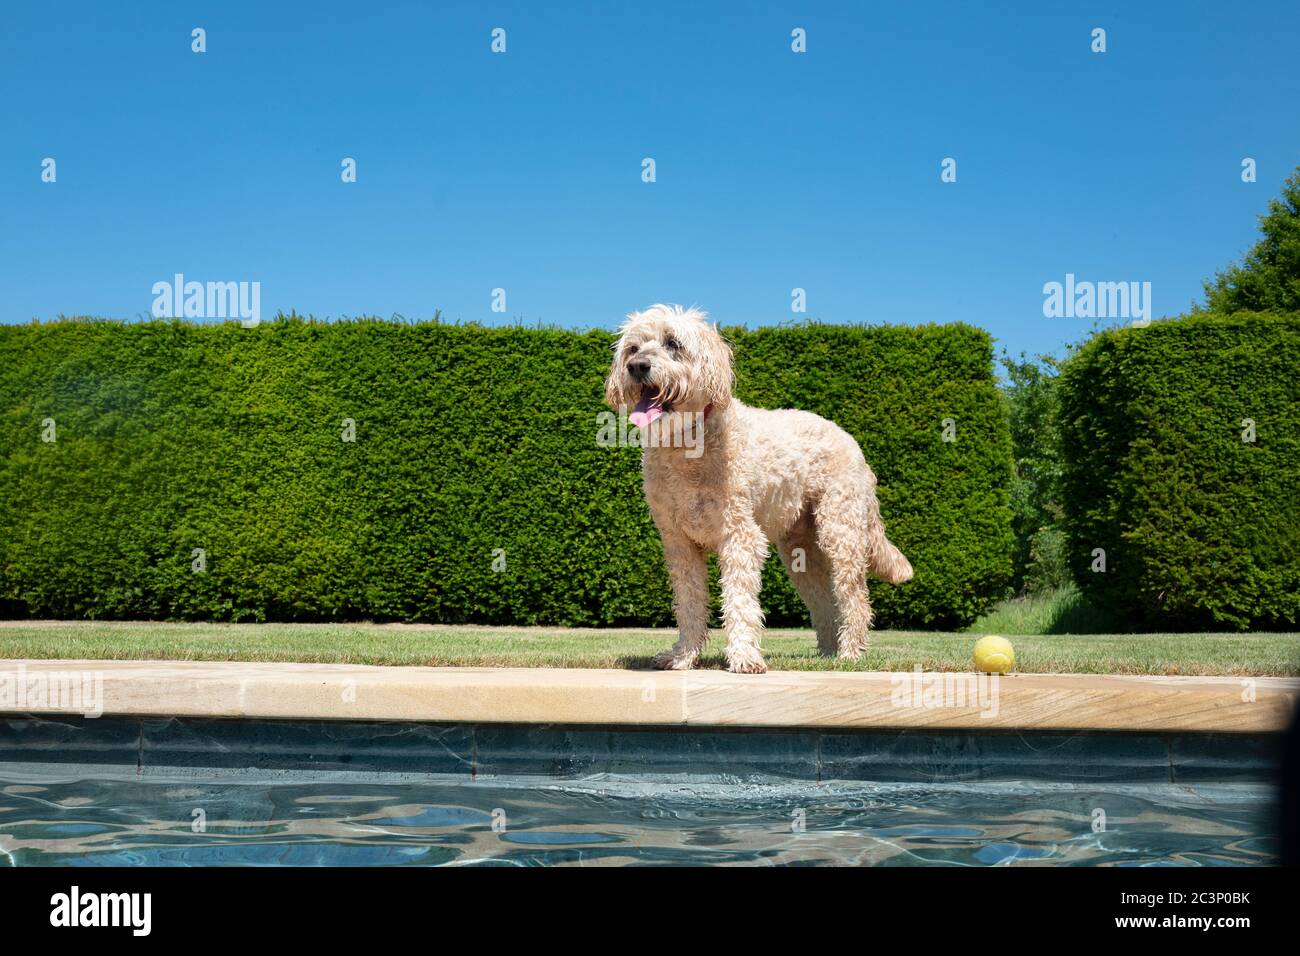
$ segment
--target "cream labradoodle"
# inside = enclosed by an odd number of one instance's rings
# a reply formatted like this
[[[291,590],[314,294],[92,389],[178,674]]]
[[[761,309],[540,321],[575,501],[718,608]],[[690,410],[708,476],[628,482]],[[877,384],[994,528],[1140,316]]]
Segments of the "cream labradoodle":
[[[610,406],[630,408],[629,421],[642,432],[644,489],[663,547],[673,589],[679,636],[676,645],[653,660],[658,668],[687,669],[694,666],[706,641],[709,610],[706,554],[719,555],[727,661],[732,672],[761,673],[767,669],[761,653],[760,574],[772,542],[776,543],[788,573],[810,611],[821,653],[858,659],[867,645],[872,617],[865,577],[868,571],[886,582],[901,583],[912,577],[912,565],[886,537],[876,494],[876,480],[855,439],[831,422],[805,411],[753,409],[734,398],[730,349],[703,312],[659,304],[630,316],[622,327],[605,392]]]

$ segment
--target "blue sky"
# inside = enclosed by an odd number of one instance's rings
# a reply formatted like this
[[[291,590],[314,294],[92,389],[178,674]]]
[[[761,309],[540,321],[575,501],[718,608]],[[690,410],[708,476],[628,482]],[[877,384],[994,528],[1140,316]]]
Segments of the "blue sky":
[[[1081,280],[1151,282],[1154,315],[1181,313],[1200,293],[1201,280],[1243,253],[1256,238],[1256,218],[1300,159],[1300,71],[1294,58],[1300,8],[1294,1],[1250,3],[602,3],[95,3],[6,6],[0,44],[0,322],[78,314],[130,317],[150,311],[153,284],[181,271],[189,280],[260,281],[263,316],[280,309],[327,316],[377,314],[611,327],[628,311],[662,300],[700,304],[726,325],[791,321],[791,289],[806,289],[808,317],[830,322],[969,322],[988,328],[1008,350],[1057,351],[1092,328],[1089,319],[1043,317],[1043,284],[1073,273]],[[1090,52],[1092,28],[1107,29],[1107,53]],[[358,182],[340,181],[342,157],[356,158]],[[490,52],[492,28],[506,28],[507,53]],[[808,53],[791,52],[792,28],[806,28]],[[192,53],[190,30],[206,28],[208,52]],[[1242,158],[1257,160],[1258,183],[1241,182]],[[940,163],[957,159],[957,182],[940,182]],[[506,314],[490,311],[493,288],[506,289]],[[655,158],[657,182],[641,182],[642,158]],[[57,182],[41,182],[43,158],[57,160]]]

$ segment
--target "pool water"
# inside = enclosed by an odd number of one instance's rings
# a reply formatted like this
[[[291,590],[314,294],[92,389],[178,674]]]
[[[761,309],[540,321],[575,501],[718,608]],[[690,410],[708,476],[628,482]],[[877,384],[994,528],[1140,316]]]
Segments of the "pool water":
[[[841,864],[984,866],[1026,863],[1141,865],[1237,865],[1274,863],[1270,794],[1267,785],[1139,785],[1102,788],[1031,782],[966,785],[781,785],[738,788],[728,785],[651,786],[614,781],[561,787],[470,783],[396,785],[78,781],[5,785],[0,791],[0,864],[90,866],[135,865],[428,865]]]
[[[853,865],[960,866],[1036,865],[1203,866],[1276,863],[1277,831],[1268,739],[887,733],[845,734],[686,731],[178,720],[19,720],[0,721],[0,865],[76,866],[297,865]]]

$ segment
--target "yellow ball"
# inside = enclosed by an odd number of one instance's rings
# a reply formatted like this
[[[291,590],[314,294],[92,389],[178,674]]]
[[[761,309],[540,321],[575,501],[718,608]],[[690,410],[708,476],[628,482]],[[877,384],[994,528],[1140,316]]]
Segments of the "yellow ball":
[[[976,642],[973,652],[973,658],[976,669],[981,672],[1003,674],[1007,673],[1013,669],[1015,664],[1015,655],[1013,646],[1006,638],[989,634]]]

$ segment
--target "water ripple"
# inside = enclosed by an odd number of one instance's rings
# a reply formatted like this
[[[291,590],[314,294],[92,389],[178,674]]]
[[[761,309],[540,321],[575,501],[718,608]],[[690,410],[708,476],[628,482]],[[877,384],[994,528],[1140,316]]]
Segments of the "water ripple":
[[[802,783],[736,785],[610,781],[564,783],[503,778],[495,780],[384,784],[187,781],[185,786],[135,780],[85,780],[45,784],[0,784],[0,864],[77,866],[318,865],[882,865],[997,866],[1020,865],[1208,866],[1269,864],[1277,860],[1271,794],[1264,786],[994,784],[898,785]],[[1094,831],[1099,810],[1104,812],[1104,828]]]

